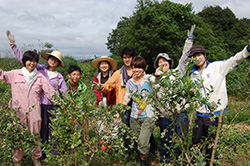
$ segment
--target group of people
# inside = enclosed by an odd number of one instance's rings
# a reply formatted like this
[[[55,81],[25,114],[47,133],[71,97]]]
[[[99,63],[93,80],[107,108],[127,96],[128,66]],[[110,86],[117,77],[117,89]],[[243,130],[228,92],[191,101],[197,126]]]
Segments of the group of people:
[[[202,45],[193,46],[193,33],[195,29],[195,24],[188,33],[188,37],[185,43],[182,54],[177,67],[173,69],[173,59],[166,53],[159,53],[156,58],[154,63],[155,71],[155,76],[146,74],[146,62],[144,58],[135,56],[135,51],[131,46],[126,46],[121,49],[120,54],[124,64],[119,70],[116,70],[117,64],[115,60],[107,56],[103,56],[92,61],[92,66],[98,70],[94,75],[94,81],[92,87],[95,93],[97,106],[104,107],[121,103],[122,104],[131,106],[131,110],[126,110],[125,117],[122,117],[124,123],[130,127],[137,137],[138,141],[137,146],[141,165],[149,165],[149,156],[151,139],[155,124],[154,113],[154,109],[151,103],[146,102],[148,94],[150,94],[157,85],[158,79],[166,79],[163,75],[171,70],[176,71],[183,77],[186,73],[186,69],[190,56],[197,60],[190,76],[193,81],[202,81],[202,87],[198,90],[205,98],[210,91],[209,102],[220,102],[215,113],[217,116],[223,108],[225,114],[228,102],[226,86],[226,75],[241,62],[250,55],[250,39],[248,44],[243,50],[227,60],[223,61],[208,62],[206,58],[208,54]],[[57,49],[50,53],[43,54],[42,57],[49,62],[45,65],[39,65],[39,57],[34,51],[27,51],[22,55],[16,46],[14,36],[8,30],[6,33],[16,57],[23,65],[22,69],[7,71],[0,70],[0,79],[11,85],[12,95],[12,108],[18,109],[18,116],[28,124],[29,128],[32,133],[39,133],[43,143],[52,138],[50,124],[50,118],[57,118],[50,114],[50,110],[54,110],[53,100],[52,95],[65,95],[69,94],[72,98],[78,97],[79,92],[86,92],[87,87],[80,79],[82,71],[79,66],[70,66],[68,70],[68,79],[65,80],[61,74],[55,68],[59,66],[64,66],[62,59],[62,54]],[[167,130],[161,139],[160,160],[162,164],[171,162],[170,153],[167,147],[171,146],[171,138],[173,134],[173,128],[179,133],[184,130],[186,134],[189,127],[188,114],[182,111],[178,108],[180,112],[176,117],[170,118],[165,116],[165,112],[159,107],[159,125],[161,132]],[[214,121],[210,119],[210,110],[205,104],[197,108],[196,114],[197,118],[195,122],[197,125],[193,130],[193,144],[197,144],[209,136],[209,127],[218,125],[218,117]],[[47,156],[43,154],[40,146],[36,146],[31,154],[34,165],[41,165],[39,158]],[[21,165],[21,160],[24,154],[24,150],[20,148],[16,148],[12,158],[15,165]],[[206,151],[208,158],[212,155],[211,147],[207,147]],[[156,94],[159,98],[164,95],[161,90],[165,88],[160,86],[160,91]],[[173,123],[173,119],[181,122],[169,128]],[[170,81],[175,79],[174,75],[169,77]],[[142,98],[135,98],[136,94],[142,96]],[[103,151],[106,146],[102,145]],[[212,86],[214,91],[210,92]],[[119,118],[119,113],[115,115]],[[55,155],[58,153],[54,151]],[[127,138],[124,138],[125,142]]]
[[[215,115],[219,115],[222,109],[225,115],[228,100],[226,86],[226,75],[245,59],[250,55],[250,39],[248,45],[240,52],[226,60],[222,61],[209,62],[206,58],[208,54],[202,45],[197,45],[193,46],[193,33],[195,28],[194,24],[189,32],[188,30],[188,37],[185,43],[181,57],[178,66],[174,69],[172,69],[174,61],[167,53],[160,53],[158,54],[154,63],[155,71],[155,76],[146,74],[145,71],[147,65],[145,59],[141,57],[135,57],[135,50],[131,47],[122,47],[120,54],[124,64],[121,69],[117,70],[105,83],[93,83],[92,88],[102,93],[107,93],[115,90],[116,98],[116,104],[120,103],[131,106],[131,110],[126,110],[123,122],[129,126],[136,135],[138,140],[137,147],[140,157],[140,165],[149,165],[149,157],[151,138],[154,129],[155,123],[153,116],[155,110],[150,102],[146,102],[148,94],[152,92],[155,86],[157,88],[157,79],[166,79],[163,74],[172,70],[178,72],[182,78],[185,75],[187,66],[190,58],[193,57],[196,61],[190,76],[193,81],[200,82],[202,86],[199,90],[203,97],[207,97],[209,103],[221,103],[216,105],[217,109],[214,112]],[[165,116],[166,112],[162,111],[160,107],[156,108],[159,112],[159,126],[162,133],[165,133],[161,140],[160,157],[160,161],[163,165],[169,163],[171,159],[169,149],[166,147],[171,147],[171,138],[173,134],[173,129],[180,135],[182,130],[186,134],[187,134],[189,127],[188,113],[182,111],[178,104],[176,109],[181,113],[174,117]],[[210,130],[212,126],[218,126],[218,116],[213,121],[211,118],[211,110],[204,104],[197,107],[196,114],[195,127],[193,128],[192,139],[193,146],[207,139],[215,138],[215,134],[211,135]],[[212,146],[206,146],[206,162],[209,164],[212,153]],[[162,92],[162,86],[157,94],[158,98],[164,95]],[[172,74],[169,78],[170,82],[176,78]],[[179,149],[177,149],[176,154],[177,158],[180,153]],[[135,98],[138,95],[142,96],[142,99]]]
[[[131,110],[126,110],[125,114],[124,123],[127,124],[136,135],[138,139],[137,147],[140,157],[141,165],[149,165],[149,160],[150,144],[155,124],[155,120],[153,119],[154,109],[151,104],[142,104],[146,99],[148,93],[152,92],[153,85],[151,85],[156,83],[157,78],[151,75],[145,74],[146,70],[146,62],[144,58],[140,57],[135,57],[135,50],[131,47],[126,46],[121,49],[120,54],[124,64],[121,69],[117,70],[105,83],[101,84],[94,83],[92,88],[101,93],[106,93],[115,90],[116,98],[116,104],[120,103],[131,106]],[[176,69],[175,70],[180,72],[183,77],[185,75],[188,62],[189,51],[192,46],[193,42],[193,33],[195,28],[194,24],[189,32],[188,30],[188,38],[185,43],[182,56]],[[156,68],[155,75],[156,77],[160,77],[164,72],[169,72],[173,64],[173,59],[169,57],[167,53],[159,53],[154,63],[154,67]],[[161,138],[161,151],[160,155],[161,159],[161,163],[166,163],[170,162],[169,152],[165,146],[170,146],[171,138],[172,134],[170,127],[163,138]],[[163,112],[160,112],[160,118],[159,116],[161,132],[163,132],[168,126],[172,124],[171,118],[165,118]],[[182,126],[177,127],[176,124],[176,130],[180,131],[182,127],[188,128],[188,118],[187,113],[181,113],[180,116],[182,120]],[[134,98],[134,93],[144,96],[146,98],[142,99]],[[158,97],[159,96],[164,94],[158,93]]]
[[[49,111],[55,111],[53,102],[57,102],[53,95],[57,95],[61,98],[63,94],[72,98],[80,97],[79,93],[85,93],[88,87],[80,80],[82,72],[80,67],[76,65],[70,66],[68,70],[68,78],[65,80],[63,76],[55,69],[60,66],[64,67],[62,52],[55,50],[50,53],[41,54],[46,61],[47,59],[47,64],[39,64],[39,55],[33,51],[27,51],[22,55],[15,43],[15,39],[8,29],[6,32],[10,45],[18,61],[23,65],[22,69],[7,71],[0,70],[0,79],[11,85],[12,96],[11,103],[12,108],[17,110],[17,114],[23,122],[27,123],[28,126],[31,133],[38,133],[42,143],[43,144],[49,141],[49,139],[53,139],[51,124],[51,119],[55,119],[57,117]],[[38,144],[31,153],[32,160],[35,166],[41,166],[40,158],[46,158],[46,155]],[[18,147],[14,150],[14,154],[12,158],[13,162],[16,166],[20,166],[22,158],[24,154],[24,149]],[[51,154],[56,155],[59,154],[55,149]]]

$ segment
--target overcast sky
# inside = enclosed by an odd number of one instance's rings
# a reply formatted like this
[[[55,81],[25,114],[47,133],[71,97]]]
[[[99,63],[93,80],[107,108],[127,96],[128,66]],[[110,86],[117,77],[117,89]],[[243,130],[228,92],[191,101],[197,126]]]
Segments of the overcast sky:
[[[52,0],[0,0],[0,13],[1,17],[0,22],[0,57],[3,57],[6,52],[10,52],[9,43],[5,34],[6,30],[8,29],[15,35],[16,43],[20,48],[22,52],[26,49],[31,48],[41,49],[41,43],[48,42],[54,44],[53,49],[58,49],[65,55],[79,56],[79,55],[87,57],[91,55],[95,55],[99,56],[104,55],[110,55],[105,44],[107,41],[107,36],[114,29],[122,16],[128,17],[132,15],[134,10],[135,10],[136,0]],[[250,1],[236,0],[194,0],[190,1],[186,0],[172,0],[173,2],[185,4],[191,2],[193,5],[195,13],[201,11],[205,5],[218,5],[223,8],[228,7],[234,12],[237,18],[250,18],[249,5],[250,7]],[[23,47],[24,43],[27,47]],[[32,45],[30,47],[26,45]]]

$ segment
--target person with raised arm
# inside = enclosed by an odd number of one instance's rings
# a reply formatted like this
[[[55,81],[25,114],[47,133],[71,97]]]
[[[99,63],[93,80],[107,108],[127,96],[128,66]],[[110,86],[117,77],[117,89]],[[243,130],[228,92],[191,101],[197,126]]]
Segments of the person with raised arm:
[[[173,127],[179,135],[183,134],[180,132],[183,131],[187,134],[189,125],[188,119],[188,115],[186,112],[182,112],[182,111],[179,105],[177,105],[177,110],[179,111],[178,116],[174,117],[165,117],[166,113],[167,115],[171,114],[168,112],[164,112],[162,108],[158,107],[159,113],[159,125],[161,133],[162,133],[167,129],[165,133],[163,138],[161,138],[160,163],[161,162],[162,164],[166,164],[170,162],[170,154],[168,149],[171,145],[171,138],[173,135]],[[189,32],[189,29],[187,35],[188,37],[185,42],[181,58],[180,58],[178,66],[174,69],[172,69],[173,67],[174,60],[166,53],[159,53],[157,56],[156,60],[154,62],[154,66],[156,70],[155,73],[156,78],[166,79],[163,75],[163,72],[169,72],[170,70],[177,71],[180,73],[180,74],[182,78],[185,74],[188,63],[188,59],[189,51],[191,48],[193,44],[193,33],[195,29],[196,25],[192,25],[192,26]],[[158,98],[160,99],[163,94],[162,93],[164,87],[161,87],[161,88],[157,94]],[[174,75],[169,76],[170,80],[170,81],[175,79]],[[179,148],[176,153],[177,157],[181,154]],[[167,102],[163,104],[167,105]],[[180,124],[177,122],[180,121]],[[158,85],[156,84],[156,86],[160,86]],[[174,123],[173,121],[174,118]]]
[[[226,75],[230,72],[250,55],[250,39],[248,44],[244,49],[228,59],[219,61],[210,62],[205,58],[210,54],[205,51],[204,47],[200,45],[196,45],[191,48],[189,56],[195,58],[197,61],[194,66],[190,77],[194,81],[202,82],[202,86],[199,90],[203,97],[207,97],[208,92],[209,96],[208,103],[215,103],[214,108],[216,108],[213,115],[220,115],[221,111],[224,115],[226,113],[226,109],[228,102],[227,90],[226,85]],[[197,127],[193,127],[193,137],[192,141],[194,145],[199,143],[204,140],[208,140],[206,148],[206,160],[208,164],[210,164],[210,160],[212,153],[213,146],[209,145],[214,138],[215,138],[215,134],[209,133],[212,126],[218,127],[218,117],[211,119],[211,110],[207,105],[203,104],[197,108],[196,113],[197,118],[195,122]],[[219,100],[219,104],[217,104]]]
[[[64,78],[56,69],[58,66],[64,67],[64,64],[62,60],[63,56],[61,52],[57,50],[55,50],[50,53],[48,53],[42,54],[42,57],[47,60],[48,63],[44,65],[45,64],[41,64],[37,63],[36,67],[38,71],[42,73],[49,82],[52,87],[57,91],[58,95],[65,94],[66,96],[67,91],[67,87]],[[51,132],[50,123],[51,125],[50,117],[55,118],[56,117],[51,114],[48,112],[54,110],[54,106],[42,91],[41,98],[41,115],[42,119],[41,130],[41,135],[42,143],[44,143],[49,140],[49,137],[52,137]],[[23,64],[22,59],[23,57],[16,44],[15,43],[15,38],[8,29],[6,32],[7,37],[10,42],[10,45],[16,57],[21,64]],[[46,158],[46,154],[44,152],[43,154],[43,158]]]

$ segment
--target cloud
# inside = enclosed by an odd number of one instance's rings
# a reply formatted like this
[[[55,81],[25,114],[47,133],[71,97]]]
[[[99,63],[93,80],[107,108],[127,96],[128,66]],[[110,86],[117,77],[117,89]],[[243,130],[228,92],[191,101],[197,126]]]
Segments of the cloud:
[[[10,51],[9,43],[4,32],[8,29],[15,35],[17,44],[21,47],[24,43],[27,45],[31,44],[39,51],[41,43],[49,42],[54,45],[53,49],[58,49],[65,55],[79,56],[82,55],[86,57],[92,55],[96,55],[98,56],[110,54],[105,44],[108,36],[116,26],[122,16],[128,17],[132,15],[135,10],[136,0],[90,0],[45,0],[41,1],[23,0],[0,0],[0,12],[1,16],[0,25],[0,47],[1,55],[6,50]],[[208,1],[202,0],[194,0],[190,3],[193,3],[194,9],[197,12],[202,10],[204,6],[209,5],[213,6],[216,4],[222,7],[228,6],[239,18],[245,17],[250,18],[250,15],[248,11],[249,2],[244,2],[237,0],[212,0]],[[190,2],[189,0],[174,0],[173,2],[185,4]]]
[[[250,18],[250,13],[247,11],[249,10],[248,7],[250,5],[250,1],[236,0],[190,0],[173,0],[173,2],[184,4],[188,3],[192,3],[194,8],[194,12],[195,10],[197,14],[200,10],[201,12],[205,6],[214,6],[218,5],[223,8],[225,8],[227,7],[233,11],[237,18],[244,18],[242,17]]]

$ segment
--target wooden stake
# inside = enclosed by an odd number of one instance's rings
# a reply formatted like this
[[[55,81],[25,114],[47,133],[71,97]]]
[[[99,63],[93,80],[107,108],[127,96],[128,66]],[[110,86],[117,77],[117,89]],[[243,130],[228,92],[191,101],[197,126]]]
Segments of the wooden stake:
[[[220,113],[218,125],[216,134],[215,143],[213,147],[212,155],[210,163],[210,166],[213,166],[213,162],[215,155],[215,154],[217,147],[218,138],[220,130],[222,123],[223,110],[224,111],[222,108]]]

